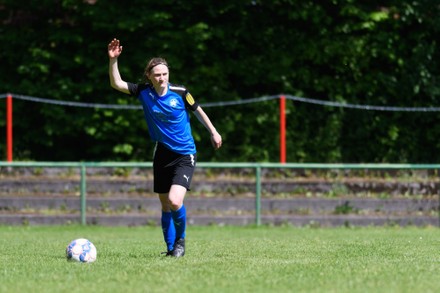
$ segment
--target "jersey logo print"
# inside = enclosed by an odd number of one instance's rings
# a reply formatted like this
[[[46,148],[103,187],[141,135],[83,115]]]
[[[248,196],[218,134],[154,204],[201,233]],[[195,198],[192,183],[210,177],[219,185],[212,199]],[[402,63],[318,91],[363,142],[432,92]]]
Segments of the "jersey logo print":
[[[173,99],[170,100],[170,106],[174,108],[175,107],[177,106],[178,102],[177,100],[173,98]]]

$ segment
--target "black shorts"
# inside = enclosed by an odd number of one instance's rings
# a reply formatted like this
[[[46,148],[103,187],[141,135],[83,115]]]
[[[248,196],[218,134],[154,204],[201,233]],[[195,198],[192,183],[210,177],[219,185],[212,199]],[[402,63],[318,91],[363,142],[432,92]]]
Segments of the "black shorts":
[[[180,185],[184,187],[188,190],[190,190],[190,186],[192,179],[196,163],[196,154],[192,155],[184,155],[176,153],[168,149],[162,143],[157,143],[154,155],[153,163],[154,177],[154,193],[169,193],[172,184]]]

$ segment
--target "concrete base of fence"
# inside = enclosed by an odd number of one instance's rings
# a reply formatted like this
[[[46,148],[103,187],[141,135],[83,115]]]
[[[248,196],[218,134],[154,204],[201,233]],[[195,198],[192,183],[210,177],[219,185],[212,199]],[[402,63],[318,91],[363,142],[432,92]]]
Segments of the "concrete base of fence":
[[[286,225],[299,226],[322,227],[355,226],[439,226],[439,219],[435,217],[422,216],[418,217],[375,217],[338,215],[326,216],[290,216],[283,215],[279,216],[261,216],[261,225]],[[6,215],[0,215],[0,225],[61,225],[80,224],[80,217],[77,215],[63,215],[10,214]],[[160,218],[157,216],[131,215],[87,215],[87,224],[91,225],[114,226],[141,226],[145,225],[160,226]],[[188,216],[188,225],[255,225],[255,216],[202,216]]]
[[[264,225],[283,225],[324,227],[335,226],[378,226],[391,225],[406,226],[410,225],[419,226],[439,226],[438,207],[438,201],[434,199],[335,199],[298,198],[294,199],[275,199],[265,198],[261,200],[260,223]],[[0,225],[64,225],[81,223],[80,204],[78,198],[42,197],[2,197],[0,201]],[[86,223],[92,225],[123,226],[160,225],[160,204],[157,198],[101,198],[87,198]],[[188,197],[185,202],[188,213],[188,225],[252,225],[257,224],[255,198],[194,198]]]

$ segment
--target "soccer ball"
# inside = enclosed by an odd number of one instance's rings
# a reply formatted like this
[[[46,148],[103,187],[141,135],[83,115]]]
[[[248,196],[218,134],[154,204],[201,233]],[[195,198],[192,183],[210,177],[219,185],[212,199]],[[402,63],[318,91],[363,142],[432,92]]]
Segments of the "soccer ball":
[[[96,248],[93,243],[88,240],[89,239],[80,238],[72,241],[70,243],[66,248],[66,256],[68,260],[71,260],[84,263],[90,263],[95,261],[97,257],[97,252]]]

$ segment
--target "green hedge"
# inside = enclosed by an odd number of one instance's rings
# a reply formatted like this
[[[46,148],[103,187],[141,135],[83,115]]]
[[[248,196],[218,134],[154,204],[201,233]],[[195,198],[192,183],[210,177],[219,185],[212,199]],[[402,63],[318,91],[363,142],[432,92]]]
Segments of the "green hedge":
[[[439,57],[440,6],[437,0],[411,1],[388,1],[385,7],[375,1],[344,0],[322,1],[278,0],[274,1],[155,1],[51,0],[28,1],[26,6],[15,0],[3,0],[0,6],[0,32],[1,48],[0,93],[9,92],[52,99],[92,103],[133,104],[138,102],[111,89],[108,80],[107,43],[115,36],[122,41],[125,50],[119,61],[123,78],[130,81],[140,81],[147,59],[154,56],[166,57],[171,65],[171,82],[185,84],[200,103],[246,99],[269,95],[285,94],[344,103],[404,107],[438,107],[440,98]],[[434,163],[440,161],[440,130],[438,113],[373,111],[332,107],[287,101],[287,161],[292,162],[345,162]],[[14,104],[14,160],[76,161],[151,160],[152,148],[141,110],[84,109],[16,100]],[[193,118],[193,128],[201,161],[266,161],[275,162],[279,160],[279,137],[278,102],[274,100],[260,103],[205,109],[224,138],[222,151],[212,150],[207,131]],[[0,135],[5,136],[5,103],[0,102]],[[0,143],[0,152],[5,154],[5,144]]]

